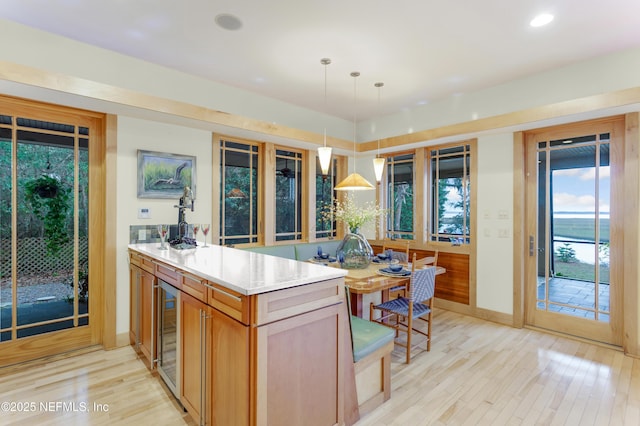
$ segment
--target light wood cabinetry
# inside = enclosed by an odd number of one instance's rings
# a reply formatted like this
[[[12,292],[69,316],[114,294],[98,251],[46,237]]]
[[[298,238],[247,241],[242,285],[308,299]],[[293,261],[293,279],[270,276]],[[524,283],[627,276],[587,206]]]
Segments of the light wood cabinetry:
[[[153,265],[150,259],[137,255],[131,254],[130,259],[130,329],[129,334],[130,338],[130,342],[143,357],[145,362],[150,369],[153,369],[156,355],[156,346],[155,335],[156,331],[155,320],[155,303],[156,288],[155,290],[156,279],[153,273]]]
[[[181,297],[180,313],[181,317],[181,340],[180,345],[182,365],[181,370],[181,390],[180,401],[193,418],[200,424],[210,424],[210,405],[207,396],[210,385],[210,370],[207,366],[211,364],[211,353],[208,349],[207,343],[211,329],[211,308],[200,300],[183,293]]]
[[[155,275],[180,289],[180,402],[198,424],[217,425],[263,425],[273,424],[344,425],[343,354],[346,349],[343,297],[344,278],[332,279],[259,294],[245,295],[219,284],[153,259]],[[144,271],[132,262],[132,304],[137,303],[141,318],[146,311],[142,304],[152,304],[149,295],[145,295],[144,286],[153,289]],[[145,320],[141,320],[139,341],[142,353]],[[134,296],[134,281],[140,288],[138,300]]]

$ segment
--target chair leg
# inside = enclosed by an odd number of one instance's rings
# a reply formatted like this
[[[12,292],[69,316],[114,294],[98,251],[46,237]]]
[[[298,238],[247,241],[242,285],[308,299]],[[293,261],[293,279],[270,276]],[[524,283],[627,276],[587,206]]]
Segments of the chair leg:
[[[428,316],[428,320],[427,335],[428,333],[427,342],[427,351],[430,351],[431,341],[431,334],[432,316],[432,312],[429,312]]]
[[[412,304],[410,304],[408,312],[407,323],[407,333],[406,360],[406,364],[410,364],[411,356],[411,342],[413,322],[413,319]]]

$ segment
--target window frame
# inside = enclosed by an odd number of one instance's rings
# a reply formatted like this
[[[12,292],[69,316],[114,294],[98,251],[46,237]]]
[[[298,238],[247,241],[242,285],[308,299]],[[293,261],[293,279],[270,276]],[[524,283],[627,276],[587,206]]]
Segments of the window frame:
[[[218,232],[212,232],[212,239],[217,239],[218,244],[232,247],[236,245],[253,245],[260,244],[263,240],[263,233],[260,225],[262,221],[263,214],[262,201],[263,197],[262,192],[264,177],[264,167],[262,158],[264,154],[263,144],[259,142],[220,135],[214,138],[214,164],[219,165],[219,171],[213,185],[213,199],[218,205],[216,210],[215,205],[213,211],[218,211],[218,217],[214,222]],[[225,235],[224,225],[226,216],[225,212],[226,200],[225,194],[223,190],[225,184],[224,171],[225,169],[224,160],[227,156],[223,154],[224,142],[248,146],[247,153],[256,156],[255,160],[257,173],[257,178],[255,182],[251,178],[251,193],[256,193],[255,202],[255,215],[258,217],[253,218],[253,207],[250,207],[250,233],[242,235]],[[245,237],[249,240],[245,242],[228,241]],[[255,218],[256,221],[255,232],[253,232],[253,222]],[[249,195],[250,203],[252,203],[252,197]],[[237,149],[229,148],[232,151],[238,151]],[[253,164],[253,160],[249,162]]]
[[[439,245],[472,247],[477,230],[476,223],[477,165],[477,139],[471,139],[430,146],[425,148],[425,180],[426,184],[425,193],[427,208],[425,212],[425,243],[431,245]],[[463,182],[463,189],[469,194],[462,198],[467,200],[462,211],[467,211],[465,227],[469,230],[465,235],[464,231],[460,236],[456,236],[457,240],[453,241],[447,235],[440,232],[436,229],[437,223],[434,219],[436,206],[434,202],[433,169],[432,161],[434,151],[442,151],[454,149],[462,147],[463,165],[463,170],[466,169],[466,182]],[[460,154],[453,152],[451,153],[437,156],[441,158],[450,158]]]
[[[388,211],[382,225],[383,237],[394,239],[398,238],[403,239],[416,240],[416,231],[417,227],[416,216],[416,209],[418,197],[416,191],[416,159],[418,158],[415,150],[406,151],[391,153],[385,156],[385,174],[383,191],[384,195],[383,207]],[[390,186],[393,185],[393,172],[389,172],[391,168],[395,168],[396,164],[406,164],[410,162],[411,166],[412,181],[411,185],[412,201],[412,231],[401,231],[394,229],[390,229],[389,225],[394,219],[394,215],[389,206],[392,195],[388,193]],[[396,159],[400,157],[410,156],[412,156],[411,160],[405,159]]]
[[[277,188],[277,174],[279,170],[277,166],[278,158],[283,158],[294,162],[294,175],[297,197],[294,197],[294,202],[297,212],[294,219],[295,227],[294,231],[280,232],[277,231],[277,193],[273,205],[273,216],[274,220],[273,235],[273,239],[275,243],[287,244],[304,241],[308,233],[308,227],[306,217],[308,197],[306,186],[306,165],[307,151],[284,146],[274,146],[274,164],[275,168],[273,180],[274,184],[274,195]],[[291,157],[283,153],[292,153]],[[291,235],[294,238],[284,238]]]

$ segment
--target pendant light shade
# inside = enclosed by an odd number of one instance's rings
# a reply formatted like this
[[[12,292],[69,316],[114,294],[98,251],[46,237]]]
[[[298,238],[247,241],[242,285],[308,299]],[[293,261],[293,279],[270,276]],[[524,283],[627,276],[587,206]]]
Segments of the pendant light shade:
[[[321,168],[322,172],[322,175],[328,175],[331,162],[332,147],[318,147],[318,154]]]
[[[318,155],[323,177],[328,175],[331,161],[332,148],[326,146],[326,128],[325,126],[324,135],[324,144],[322,147],[318,147]],[[327,67],[332,61],[328,58],[324,58],[319,61],[324,65],[325,70],[324,89],[324,93],[325,111],[327,106]]]
[[[358,72],[353,72],[350,74],[354,79],[354,136],[353,140],[354,168],[354,172],[334,187],[334,190],[371,190],[376,188],[364,178],[356,172],[356,160],[355,156],[356,152],[356,124],[357,120],[356,111],[356,82],[357,78],[361,74]]]
[[[375,189],[373,185],[360,175],[354,172],[338,184],[334,189],[337,190],[368,190]]]
[[[381,157],[377,157],[373,159],[374,170],[377,183],[379,184],[381,181],[384,169],[385,162],[385,158]]]
[[[380,184],[382,177],[384,169],[385,159],[382,157],[380,157],[380,139],[378,136],[377,149],[377,154],[373,161],[375,176],[377,183]],[[385,84],[381,82],[378,82],[373,85],[378,89],[378,114],[380,117],[380,96],[381,88]]]

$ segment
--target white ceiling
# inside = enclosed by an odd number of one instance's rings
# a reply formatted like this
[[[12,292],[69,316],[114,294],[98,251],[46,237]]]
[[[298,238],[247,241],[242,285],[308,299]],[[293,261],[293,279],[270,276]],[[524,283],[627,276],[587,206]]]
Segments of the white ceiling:
[[[202,77],[353,121],[355,111],[359,120],[395,113],[451,96],[492,86],[507,81],[620,50],[640,46],[640,0],[465,0],[436,1],[432,0],[187,0],[2,0],[0,17]],[[236,31],[224,30],[215,24],[214,17],[223,13],[235,15],[243,22],[242,28]],[[540,12],[554,13],[555,20],[544,28],[533,28],[527,23]],[[324,89],[325,68],[319,61],[325,56],[333,60],[327,69],[327,98],[325,106]],[[362,72],[357,81],[357,104],[354,108],[354,80],[349,74],[353,71]],[[379,102],[374,82],[384,82]]]

